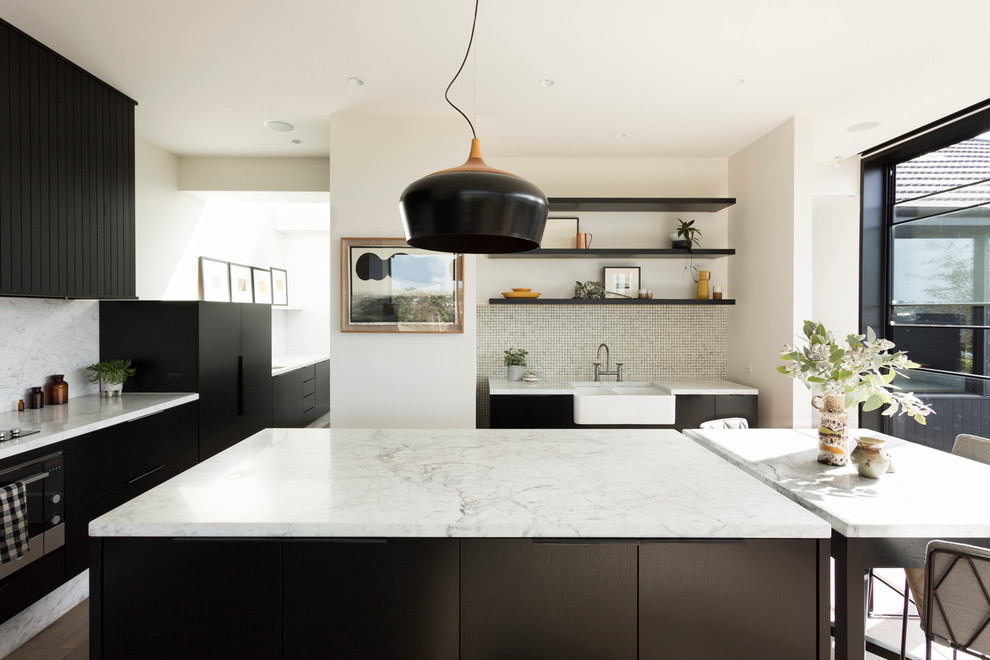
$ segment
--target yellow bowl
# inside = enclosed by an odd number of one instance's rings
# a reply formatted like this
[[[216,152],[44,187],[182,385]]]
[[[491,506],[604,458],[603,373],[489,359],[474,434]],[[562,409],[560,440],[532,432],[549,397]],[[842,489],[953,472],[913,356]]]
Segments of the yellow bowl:
[[[502,295],[506,298],[537,298],[542,294],[539,292],[533,292],[526,290],[528,291],[522,291],[502,292]]]

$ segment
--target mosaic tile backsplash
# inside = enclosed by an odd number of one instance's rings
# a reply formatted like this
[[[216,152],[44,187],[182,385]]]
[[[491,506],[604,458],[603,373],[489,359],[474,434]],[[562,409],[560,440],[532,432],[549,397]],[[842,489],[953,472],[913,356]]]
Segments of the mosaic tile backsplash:
[[[602,341],[609,346],[611,363],[623,362],[624,381],[652,381],[664,378],[683,377],[724,379],[726,374],[727,307],[690,305],[481,305],[477,309],[477,427],[489,427],[488,376],[504,377],[503,351],[509,348],[523,348],[529,352],[526,369],[545,377],[578,380],[592,380],[596,352]]]

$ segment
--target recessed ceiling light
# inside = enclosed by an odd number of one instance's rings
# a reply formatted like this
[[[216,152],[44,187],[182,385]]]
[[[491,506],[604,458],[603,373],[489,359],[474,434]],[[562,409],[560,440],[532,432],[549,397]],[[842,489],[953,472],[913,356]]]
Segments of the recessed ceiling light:
[[[365,85],[365,80],[359,77],[354,76],[348,78],[348,82],[350,85],[359,87]]]
[[[268,120],[264,122],[264,126],[274,131],[287,132],[294,130],[294,126],[287,122],[276,120]]]
[[[736,78],[738,79],[734,79],[727,81],[726,85],[730,87],[735,87],[743,85],[746,81],[740,78]]]
[[[297,139],[293,139],[290,141],[294,144],[302,144],[304,140],[300,139],[296,138]]]
[[[624,132],[617,132],[613,134],[613,137],[617,139],[625,138],[628,134]]]
[[[555,81],[552,79],[546,78],[539,81],[539,86],[547,88],[551,87],[555,85]]]
[[[875,121],[869,121],[863,122],[849,126],[846,130],[849,132],[862,132],[871,130],[879,126],[881,122],[873,120]]]

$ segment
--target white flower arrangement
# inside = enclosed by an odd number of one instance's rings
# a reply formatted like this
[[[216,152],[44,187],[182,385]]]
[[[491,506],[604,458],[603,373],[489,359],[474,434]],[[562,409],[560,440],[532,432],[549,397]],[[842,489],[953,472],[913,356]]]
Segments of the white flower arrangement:
[[[872,328],[867,328],[867,335],[847,335],[845,347],[841,346],[830,332],[820,323],[805,321],[803,330],[808,345],[801,348],[786,344],[780,355],[787,364],[777,367],[779,372],[801,381],[810,389],[821,385],[825,395],[844,395],[844,408],[864,402],[863,411],[870,411],[886,405],[883,415],[890,416],[898,413],[911,415],[918,423],[925,424],[925,417],[934,411],[911,392],[904,393],[892,383],[897,375],[908,378],[901,370],[915,369],[921,366],[909,360],[905,352],[889,353],[896,346],[889,340],[877,337]]]

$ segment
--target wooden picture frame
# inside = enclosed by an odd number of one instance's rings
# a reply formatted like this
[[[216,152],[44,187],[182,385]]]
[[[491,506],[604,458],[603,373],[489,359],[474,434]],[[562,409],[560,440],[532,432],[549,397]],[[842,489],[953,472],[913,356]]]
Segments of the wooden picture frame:
[[[222,261],[200,256],[199,261],[199,300],[218,302],[230,302],[231,298],[229,265],[227,261]]]
[[[577,234],[579,230],[579,217],[549,217],[546,223],[540,247],[544,249],[576,249]]]
[[[605,286],[605,298],[637,299],[640,286],[640,267],[603,267],[603,278]]]
[[[255,267],[251,267],[254,299],[254,303],[259,304],[272,304],[272,278],[270,269],[266,269]]]
[[[430,251],[411,247],[403,238],[341,238],[341,332],[377,332],[464,333],[463,296],[464,292],[463,255]]]
[[[229,263],[230,277],[230,301],[237,303],[254,303],[254,294],[253,281],[251,267],[241,264]]]
[[[272,267],[271,269],[271,278],[272,304],[278,306],[288,306],[287,281],[287,270]]]

